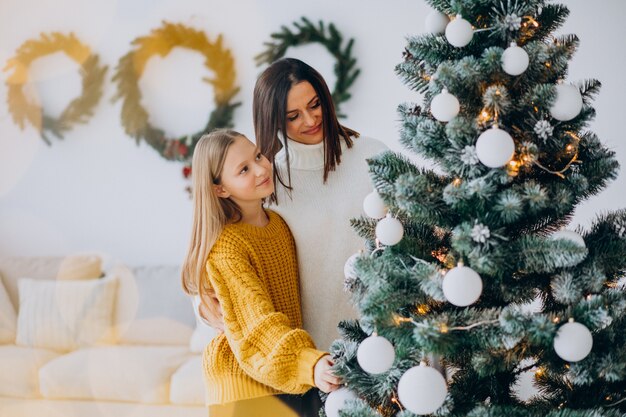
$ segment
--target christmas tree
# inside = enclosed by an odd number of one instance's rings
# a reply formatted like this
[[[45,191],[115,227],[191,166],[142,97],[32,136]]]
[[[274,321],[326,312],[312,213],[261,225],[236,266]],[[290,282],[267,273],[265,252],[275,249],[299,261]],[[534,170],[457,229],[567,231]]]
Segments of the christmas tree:
[[[375,190],[363,203],[367,217],[353,220],[353,226],[366,241],[366,250],[346,262],[346,281],[360,315],[359,321],[341,323],[342,338],[333,344],[337,372],[347,385],[329,395],[324,408],[328,417],[411,416],[432,414],[442,416],[595,416],[626,416],[626,291],[622,280],[626,266],[626,210],[600,214],[589,229],[567,230],[577,204],[601,191],[617,174],[619,166],[613,155],[587,127],[595,114],[591,101],[601,88],[598,80],[567,80],[568,64],[580,43],[576,35],[553,36],[570,12],[565,6],[542,0],[427,0],[433,10],[426,19],[428,33],[410,38],[396,72],[410,88],[425,95],[423,105],[400,104],[402,145],[434,163],[435,171],[417,167],[406,157],[389,151],[368,161]],[[537,393],[523,399],[515,385],[521,377],[532,372]]]

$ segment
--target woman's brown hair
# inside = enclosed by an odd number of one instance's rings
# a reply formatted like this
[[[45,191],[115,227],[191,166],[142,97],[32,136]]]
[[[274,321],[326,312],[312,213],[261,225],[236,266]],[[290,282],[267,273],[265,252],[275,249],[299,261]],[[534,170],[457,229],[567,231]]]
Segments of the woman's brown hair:
[[[287,132],[287,100],[288,94],[293,85],[303,82],[309,82],[315,91],[321,104],[324,136],[324,172],[323,179],[326,183],[330,171],[334,171],[341,160],[342,151],[341,140],[343,139],[349,149],[353,144],[352,137],[359,137],[357,132],[341,125],[338,120],[330,91],[323,77],[313,68],[302,61],[292,58],[283,58],[271,64],[259,77],[255,85],[253,97],[253,119],[255,130],[256,142],[262,152],[272,163],[274,168],[273,173],[275,184],[279,182],[288,190],[292,190],[289,155],[286,151],[287,177],[285,182],[275,164],[275,156],[284,145],[288,152],[288,143],[286,139],[282,141],[278,134]],[[277,203],[276,192],[270,197],[270,201]]]

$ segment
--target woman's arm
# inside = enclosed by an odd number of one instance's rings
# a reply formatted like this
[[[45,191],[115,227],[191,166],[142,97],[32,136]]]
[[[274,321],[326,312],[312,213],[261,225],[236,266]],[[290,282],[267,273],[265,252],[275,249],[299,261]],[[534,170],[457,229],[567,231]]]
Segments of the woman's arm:
[[[289,393],[302,393],[315,386],[314,371],[315,365],[326,353],[316,349],[310,336],[304,330],[292,328],[288,317],[284,314],[276,311],[264,285],[249,262],[245,257],[230,254],[226,256],[212,255],[209,259],[207,266],[211,283],[217,294],[223,313],[225,333],[231,348],[239,364],[246,373],[258,381],[281,391]]]

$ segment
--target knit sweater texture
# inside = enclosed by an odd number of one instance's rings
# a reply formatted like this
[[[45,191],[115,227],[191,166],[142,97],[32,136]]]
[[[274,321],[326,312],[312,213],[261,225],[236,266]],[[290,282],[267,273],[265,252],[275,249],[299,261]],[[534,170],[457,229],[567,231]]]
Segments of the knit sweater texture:
[[[314,366],[326,352],[316,350],[313,340],[302,328],[296,254],[293,238],[287,225],[277,213],[267,210],[269,221],[265,227],[259,227],[239,222],[227,225],[212,248],[207,261],[207,276],[220,302],[224,318],[225,332],[214,338],[204,351],[203,360],[207,390],[208,404],[220,404],[281,393],[302,394],[314,386]]]
[[[278,204],[270,207],[283,217],[289,226],[295,239],[299,265],[303,321],[303,327],[313,338],[318,348],[328,350],[333,340],[338,338],[337,326],[341,320],[356,318],[356,313],[351,304],[349,294],[344,289],[344,264],[350,256],[364,248],[363,239],[350,227],[350,219],[363,216],[363,200],[373,189],[366,160],[388,148],[378,140],[362,136],[353,140],[353,147],[348,149],[343,140],[341,161],[334,171],[329,172],[327,182],[323,183],[324,155],[324,144],[306,145],[288,139],[288,149],[290,162],[292,191],[290,198],[282,186],[277,185]],[[282,178],[286,179],[286,152],[284,147],[276,156],[276,164]]]

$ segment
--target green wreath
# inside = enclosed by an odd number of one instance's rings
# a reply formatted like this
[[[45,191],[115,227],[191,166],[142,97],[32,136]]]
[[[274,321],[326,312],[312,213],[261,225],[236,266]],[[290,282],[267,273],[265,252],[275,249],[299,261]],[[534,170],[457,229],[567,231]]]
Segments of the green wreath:
[[[91,53],[90,49],[76,38],[74,34],[65,35],[56,31],[49,34],[42,33],[40,39],[27,40],[18,49],[15,56],[9,59],[4,71],[14,70],[6,82],[8,89],[7,99],[8,107],[14,121],[23,130],[27,121],[38,130],[42,139],[50,146],[51,142],[46,133],[50,132],[61,140],[64,133],[70,130],[74,124],[87,122],[101,97],[105,74],[107,70],[107,66],[100,66],[98,56]],[[45,110],[39,105],[28,100],[24,93],[23,88],[29,81],[29,68],[33,61],[39,58],[59,51],[63,52],[81,66],[82,90],[81,95],[71,101],[57,119],[45,114]]]
[[[269,64],[285,56],[287,49],[293,46],[299,46],[311,43],[320,43],[335,59],[334,71],[337,78],[336,84],[332,93],[332,97],[339,117],[345,117],[340,111],[340,105],[351,98],[349,90],[360,73],[360,69],[355,68],[356,60],[352,55],[352,49],[354,42],[353,37],[349,40],[346,46],[342,49],[343,38],[332,22],[328,26],[328,33],[322,20],[316,27],[308,18],[302,17],[300,22],[293,23],[297,30],[295,32],[283,25],[280,32],[271,34],[273,41],[265,42],[266,50],[255,57],[257,65]]]
[[[117,93],[113,100],[123,99],[121,119],[125,132],[139,143],[143,140],[167,160],[189,162],[198,141],[202,135],[214,129],[232,127],[234,109],[242,103],[231,103],[232,98],[240,90],[235,85],[235,75],[234,60],[230,51],[223,47],[221,34],[213,44],[207,38],[203,32],[178,24],[163,22],[162,27],[153,30],[150,36],[139,37],[131,43],[137,47],[119,60],[113,80],[117,85]],[[202,79],[214,87],[215,94],[214,98],[215,108],[211,113],[205,126],[202,131],[176,138],[168,138],[163,131],[150,125],[147,112],[141,105],[141,94],[138,83],[147,62],[154,54],[164,57],[176,46],[185,47],[201,53],[205,58],[205,67],[213,72],[215,76],[213,79]],[[190,171],[189,166],[184,166],[183,175],[188,178]]]

